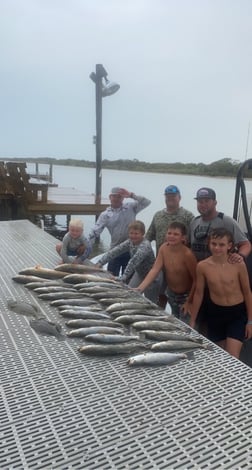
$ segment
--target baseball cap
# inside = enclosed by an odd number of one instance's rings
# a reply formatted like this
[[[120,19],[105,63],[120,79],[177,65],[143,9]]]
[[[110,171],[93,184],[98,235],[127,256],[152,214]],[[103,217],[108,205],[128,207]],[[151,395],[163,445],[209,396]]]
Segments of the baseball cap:
[[[204,187],[202,188],[201,188],[197,191],[196,196],[194,199],[200,199],[202,198],[216,200],[216,194],[214,190],[210,188]]]
[[[111,190],[110,195],[116,195],[121,193],[121,189],[123,188],[117,187],[113,187]]]
[[[166,187],[164,193],[165,195],[170,194],[180,194],[180,191],[177,186],[173,185],[170,185]]]

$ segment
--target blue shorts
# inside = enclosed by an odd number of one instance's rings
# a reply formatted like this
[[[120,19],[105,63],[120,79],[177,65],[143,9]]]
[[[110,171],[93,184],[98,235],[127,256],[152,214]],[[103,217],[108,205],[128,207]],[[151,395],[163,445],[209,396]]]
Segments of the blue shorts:
[[[77,248],[73,249],[67,248],[67,256],[77,256]]]
[[[246,307],[244,302],[236,305],[230,306],[220,306],[213,303],[210,298],[208,302],[207,314],[208,334],[208,338],[214,342],[218,342],[226,339],[227,338],[232,338],[243,342],[245,338],[245,330],[247,319]]]

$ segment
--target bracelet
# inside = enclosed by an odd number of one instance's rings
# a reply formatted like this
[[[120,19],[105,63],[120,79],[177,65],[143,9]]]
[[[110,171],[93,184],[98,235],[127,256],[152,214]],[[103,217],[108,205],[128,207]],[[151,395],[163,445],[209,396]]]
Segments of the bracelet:
[[[252,320],[248,320],[247,323],[247,325],[252,325]]]

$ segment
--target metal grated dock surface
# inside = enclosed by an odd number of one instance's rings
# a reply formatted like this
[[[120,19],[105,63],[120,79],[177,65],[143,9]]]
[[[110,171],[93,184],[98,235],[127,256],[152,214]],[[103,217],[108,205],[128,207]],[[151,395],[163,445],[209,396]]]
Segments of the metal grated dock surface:
[[[40,264],[46,267],[54,267],[58,261],[55,249],[56,240],[27,221],[0,222],[1,243],[0,284],[0,379],[1,383],[0,422],[0,469],[131,469],[252,469],[252,370],[241,362],[234,359],[216,347],[211,351],[201,350],[194,352],[191,358],[170,366],[150,368],[131,368],[126,365],[126,357],[90,358],[78,353],[77,347],[84,340],[68,338],[62,342],[53,337],[39,336],[30,327],[28,318],[10,312],[6,306],[6,300],[12,297],[37,303],[39,298],[31,291],[12,281],[11,277],[24,267]],[[50,320],[64,323],[57,310],[45,302],[39,302],[44,314]]]

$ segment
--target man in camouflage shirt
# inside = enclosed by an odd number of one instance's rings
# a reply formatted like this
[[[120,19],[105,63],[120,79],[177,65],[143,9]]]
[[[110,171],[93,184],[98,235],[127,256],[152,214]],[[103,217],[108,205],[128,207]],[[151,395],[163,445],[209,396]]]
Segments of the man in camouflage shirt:
[[[190,223],[194,218],[193,213],[187,210],[180,206],[181,195],[179,190],[177,186],[171,185],[166,187],[164,192],[165,198],[166,208],[159,211],[154,214],[151,224],[146,234],[146,238],[150,241],[156,241],[156,252],[158,253],[160,246],[164,243],[168,227],[172,222],[180,222],[184,224],[188,231]]]
[[[156,253],[158,253],[160,246],[164,243],[168,227],[172,222],[179,222],[183,223],[186,227],[189,234],[189,226],[194,217],[193,213],[187,210],[180,206],[181,195],[180,191],[178,187],[174,185],[170,185],[165,188],[164,194],[165,198],[166,208],[159,211],[154,214],[151,224],[146,234],[146,239],[150,241],[156,241]],[[165,290],[167,285],[163,285],[160,290],[159,305],[164,308],[168,299],[164,293]]]

